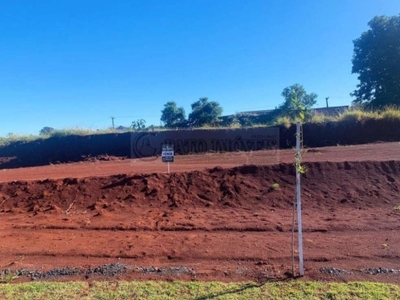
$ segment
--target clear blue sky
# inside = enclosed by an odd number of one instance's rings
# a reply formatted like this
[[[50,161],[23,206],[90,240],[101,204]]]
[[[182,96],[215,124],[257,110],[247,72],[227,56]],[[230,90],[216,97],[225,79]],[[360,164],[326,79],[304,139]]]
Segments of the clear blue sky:
[[[0,1],[0,66],[1,136],[11,132],[19,134],[37,134],[42,127],[104,129],[111,126],[110,116],[115,116],[116,125],[130,126],[131,121],[142,118],[149,124],[158,125],[164,104],[168,101],[175,101],[189,113],[191,104],[202,96],[220,102],[226,115],[241,111],[274,108],[282,102],[281,91],[296,82],[302,84],[308,92],[318,93],[318,106],[325,106],[325,97],[330,96],[330,106],[351,104],[349,93],[356,88],[357,76],[351,74],[352,42],[368,29],[367,23],[376,15],[398,15],[400,11],[400,0],[207,0],[116,0],[112,1],[92,0],[67,1],[41,0]]]

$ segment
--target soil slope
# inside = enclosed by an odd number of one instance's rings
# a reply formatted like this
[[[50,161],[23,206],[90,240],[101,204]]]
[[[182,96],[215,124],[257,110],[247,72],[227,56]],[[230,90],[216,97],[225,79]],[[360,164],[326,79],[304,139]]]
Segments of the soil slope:
[[[161,162],[161,157],[153,157],[138,159],[120,159],[116,157],[101,157],[92,157],[90,161],[75,163],[35,167],[11,169],[3,169],[0,173],[0,182],[24,180],[26,181],[52,179],[63,179],[69,177],[77,178],[94,177],[134,173],[138,174],[145,173],[167,173],[167,165]],[[230,168],[238,166],[251,164],[260,165],[272,165],[282,163],[293,163],[294,159],[294,149],[286,149],[288,150],[270,151],[238,152],[214,153],[210,153],[199,155],[175,155],[175,162],[171,164],[170,168],[173,173],[208,169],[217,166],[225,168]],[[362,161],[369,160],[377,161],[400,160],[400,143],[385,143],[369,144],[353,146],[342,146],[315,148],[308,148],[303,155],[303,161],[308,162],[325,162]]]
[[[140,278],[160,278],[210,280],[260,280],[284,278],[291,267],[291,227],[295,177],[293,165],[283,163],[268,165],[247,165],[228,168],[218,167],[170,174],[160,173],[141,174],[136,172],[99,177],[69,178],[4,182],[0,184],[0,268],[46,270],[61,267],[85,268],[116,262],[134,266],[155,266],[154,272],[138,272],[132,269],[118,276],[125,279]],[[353,273],[341,275],[339,280],[363,279],[376,281],[399,282],[399,275],[394,274],[399,268],[400,251],[399,218],[400,161],[336,162],[309,162],[305,164],[308,171],[302,178],[303,190],[304,253],[307,278],[330,280],[339,278],[320,272],[321,268],[339,268]],[[393,273],[372,275],[359,270],[380,267],[391,269]],[[162,273],[162,268],[170,267],[189,268],[190,272]]]

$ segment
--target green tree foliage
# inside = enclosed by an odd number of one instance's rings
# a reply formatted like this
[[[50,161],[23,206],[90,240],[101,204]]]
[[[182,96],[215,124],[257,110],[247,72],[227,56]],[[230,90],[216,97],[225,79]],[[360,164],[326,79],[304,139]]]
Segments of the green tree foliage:
[[[139,119],[137,120],[132,122],[131,127],[132,129],[136,131],[143,130],[146,128],[145,123],[146,125],[146,121],[143,119]]]
[[[161,117],[161,121],[166,125],[164,126],[170,128],[177,127],[184,127],[186,123],[186,121],[185,110],[181,107],[178,108],[176,102],[170,101],[172,102],[168,102],[164,105],[164,109],[160,112],[162,113]]]
[[[359,74],[358,78],[361,82],[357,85],[357,89],[350,95],[356,97],[353,103],[365,103],[373,107],[381,107],[389,105],[400,105],[400,15],[395,17],[378,16],[374,17],[368,24],[370,29],[362,34],[359,38],[353,41],[354,45],[354,50],[352,62],[353,63],[352,72]]]
[[[303,121],[309,119],[312,115],[311,108],[316,104],[317,94],[313,93],[307,94],[303,86],[299,84],[295,84],[289,87],[288,87],[283,90],[282,95],[285,99],[283,104],[281,104],[279,108],[281,116],[288,116],[291,120],[299,119]]]
[[[55,130],[54,128],[46,126],[47,127],[43,127],[40,131],[39,134],[42,135],[51,135]]]
[[[189,125],[199,127],[206,125],[214,126],[219,125],[220,121],[219,117],[221,116],[223,110],[219,103],[215,101],[208,101],[208,98],[201,98],[195,102],[191,105],[192,111],[189,115]]]

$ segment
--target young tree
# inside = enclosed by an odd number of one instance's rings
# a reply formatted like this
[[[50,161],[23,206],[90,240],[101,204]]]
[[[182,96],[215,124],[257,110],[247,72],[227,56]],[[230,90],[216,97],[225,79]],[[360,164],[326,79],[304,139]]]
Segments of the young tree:
[[[317,94],[313,93],[307,94],[303,86],[299,84],[295,84],[289,87],[288,87],[283,90],[282,95],[285,99],[283,104],[279,108],[281,114],[289,117],[292,119],[307,119],[311,117],[311,108],[316,104]]]
[[[382,107],[388,105],[400,105],[400,15],[395,17],[378,16],[374,17],[368,24],[370,29],[362,34],[359,38],[353,41],[354,45],[354,50],[352,62],[353,63],[352,72],[359,74],[358,78],[360,82],[357,86],[357,89],[349,95],[356,97],[353,103],[365,103],[373,107]]]
[[[145,123],[147,122],[143,119],[139,119],[137,120],[132,122],[131,127],[132,129],[136,131],[143,130],[146,128]]]
[[[186,123],[186,118],[184,109],[181,107],[178,108],[176,102],[170,101],[172,102],[168,102],[164,105],[164,109],[160,112],[162,113],[161,117],[161,121],[165,124],[165,126],[169,128],[178,127],[184,127]]]
[[[220,120],[218,119],[221,115],[223,110],[219,103],[215,101],[208,101],[208,98],[201,98],[195,102],[191,105],[192,111],[189,115],[189,124],[192,126],[200,127],[205,125],[209,125],[213,126],[218,124]]]

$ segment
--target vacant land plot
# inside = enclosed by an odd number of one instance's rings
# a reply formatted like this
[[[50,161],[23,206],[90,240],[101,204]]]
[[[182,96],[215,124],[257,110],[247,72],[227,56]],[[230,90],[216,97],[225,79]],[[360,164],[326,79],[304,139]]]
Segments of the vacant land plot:
[[[122,279],[168,279],[238,281],[277,279],[285,278],[291,269],[291,227],[295,177],[293,164],[294,152],[289,150],[277,152],[210,154],[177,157],[171,167],[172,173],[168,174],[160,158],[144,160],[98,161],[1,171],[0,196],[0,270],[11,269],[21,275],[18,280],[43,279],[59,280],[108,278],[112,276]],[[303,178],[303,218],[306,279],[327,280],[365,280],[400,283],[400,220],[400,143],[369,145],[312,149],[304,155],[307,171]]]

